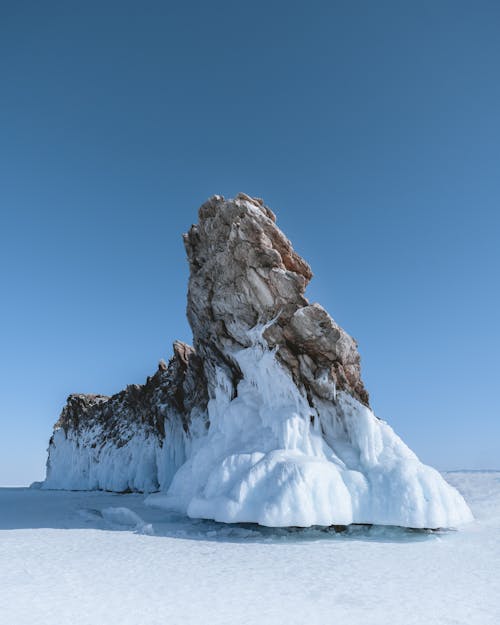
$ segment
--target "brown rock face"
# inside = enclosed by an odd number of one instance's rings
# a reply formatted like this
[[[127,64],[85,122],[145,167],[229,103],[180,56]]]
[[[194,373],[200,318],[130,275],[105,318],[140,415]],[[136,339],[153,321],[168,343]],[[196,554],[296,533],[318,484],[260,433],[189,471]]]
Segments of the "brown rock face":
[[[160,361],[157,371],[147,379],[145,384],[130,384],[122,391],[110,397],[102,395],[80,394],[73,394],[68,397],[67,402],[55,427],[74,432],[91,428],[99,428],[103,435],[102,443],[111,441],[119,447],[127,443],[135,434],[134,425],[158,437],[162,441],[165,435],[165,419],[180,419],[184,432],[189,430],[191,413],[196,408],[200,414],[205,412],[208,398],[206,382],[201,361],[196,355],[193,348],[177,340],[173,345],[174,355],[167,365],[164,361]]]
[[[270,348],[276,348],[278,358],[290,371],[297,386],[310,395],[311,391],[323,399],[332,400],[332,389],[345,390],[363,403],[368,405],[368,395],[360,377],[360,360],[356,343],[329,315],[319,304],[310,304],[303,294],[312,276],[311,268],[295,251],[290,242],[276,225],[276,217],[261,201],[240,193],[235,199],[225,200],[220,196],[214,196],[199,209],[199,223],[193,226],[184,237],[190,268],[187,315],[193,331],[195,349],[204,362],[210,392],[214,364],[224,367],[236,385],[239,378],[238,368],[230,356],[232,350],[249,345],[248,331],[256,325],[272,323],[263,334]]]

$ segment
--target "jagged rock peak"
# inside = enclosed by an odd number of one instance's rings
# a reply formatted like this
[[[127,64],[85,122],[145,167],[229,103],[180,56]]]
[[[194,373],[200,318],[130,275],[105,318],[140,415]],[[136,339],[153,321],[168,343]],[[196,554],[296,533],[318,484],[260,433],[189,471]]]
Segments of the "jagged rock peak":
[[[355,340],[342,329],[318,303],[310,304],[304,294],[312,275],[309,265],[294,249],[291,243],[278,227],[274,213],[260,200],[241,193],[231,200],[218,195],[212,197],[199,208],[199,223],[191,227],[184,240],[190,267],[187,313],[192,328],[195,348],[200,357],[233,370],[238,368],[227,359],[231,349],[249,346],[249,330],[258,324],[270,324],[264,335],[270,348],[276,348],[278,359],[290,371],[297,386],[309,394],[311,390],[320,397],[330,399],[337,389],[346,391],[368,406],[368,394],[361,379],[359,354]],[[232,375],[237,382],[238,375]]]

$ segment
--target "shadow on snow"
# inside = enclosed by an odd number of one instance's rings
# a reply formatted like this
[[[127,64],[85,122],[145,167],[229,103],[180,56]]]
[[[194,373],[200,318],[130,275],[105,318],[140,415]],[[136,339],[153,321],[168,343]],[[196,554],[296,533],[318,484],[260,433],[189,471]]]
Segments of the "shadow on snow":
[[[273,528],[248,523],[228,524],[202,519],[191,519],[183,515],[143,505],[144,495],[135,493],[123,494],[98,491],[51,491],[23,488],[0,488],[0,530],[39,529],[83,529],[109,531],[126,531],[144,535],[192,540],[232,542],[261,542],[278,544],[311,541],[343,541],[350,540],[395,543],[411,543],[428,540],[450,532],[412,529],[398,527],[361,525],[301,528],[297,527]]]

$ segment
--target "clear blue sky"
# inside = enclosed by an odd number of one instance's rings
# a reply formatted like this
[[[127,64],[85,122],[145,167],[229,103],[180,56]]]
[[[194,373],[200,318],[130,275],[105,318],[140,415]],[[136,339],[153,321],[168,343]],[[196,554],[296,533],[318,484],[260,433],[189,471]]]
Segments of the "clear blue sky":
[[[364,374],[374,408],[424,460],[440,468],[500,468],[499,370],[500,170],[500,4],[494,1],[346,2],[214,2],[2,2],[0,9],[0,278],[0,485],[24,484],[43,477],[46,448],[53,424],[70,392],[116,393],[128,383],[143,381],[161,357],[169,358],[173,339],[191,340],[185,316],[187,269],[181,235],[196,218],[198,206],[214,192],[229,196],[241,191],[262,197],[277,212],[278,222],[316,273],[308,293],[359,341]]]

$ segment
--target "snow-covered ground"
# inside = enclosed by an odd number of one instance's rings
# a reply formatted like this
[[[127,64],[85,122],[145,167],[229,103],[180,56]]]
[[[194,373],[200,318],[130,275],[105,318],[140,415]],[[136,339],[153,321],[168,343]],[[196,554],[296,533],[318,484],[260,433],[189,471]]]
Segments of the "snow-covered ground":
[[[208,521],[194,521],[143,505],[144,495],[124,495],[96,492],[70,492],[27,489],[0,489],[0,625],[169,625],[268,624],[413,625],[499,625],[500,619],[500,472],[447,473],[445,478],[461,491],[477,519],[457,532],[427,533],[385,527],[357,528],[340,535],[315,529],[292,531],[250,526],[227,526]]]

